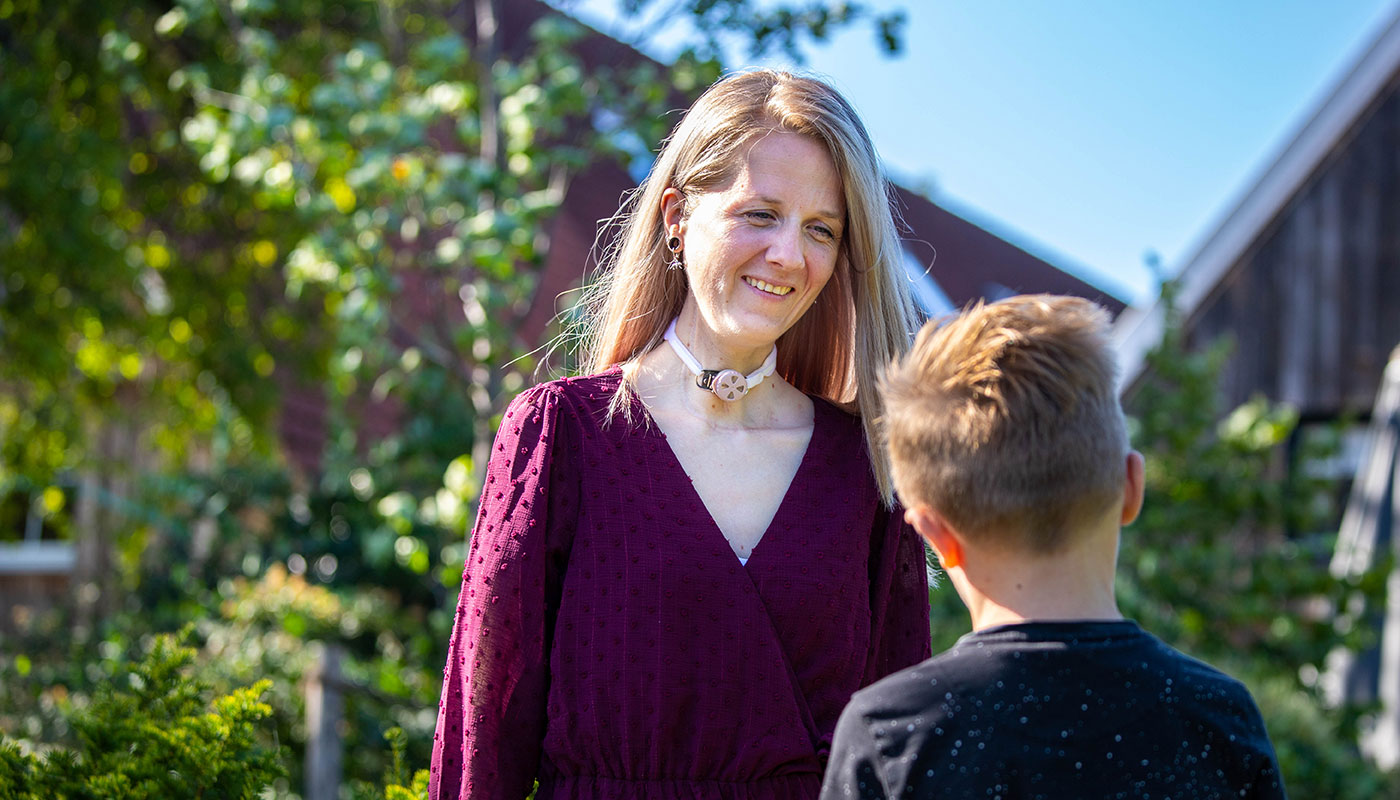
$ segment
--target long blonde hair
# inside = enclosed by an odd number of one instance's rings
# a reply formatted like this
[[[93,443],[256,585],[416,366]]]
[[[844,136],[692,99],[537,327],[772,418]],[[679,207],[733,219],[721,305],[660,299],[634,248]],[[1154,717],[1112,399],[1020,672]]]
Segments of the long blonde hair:
[[[712,85],[696,102],[668,138],[645,181],[624,202],[617,216],[618,236],[602,255],[600,273],[585,291],[581,363],[592,373],[634,360],[658,345],[669,322],[680,313],[688,292],[684,271],[668,270],[661,197],[671,187],[688,197],[725,184],[734,175],[742,148],[758,136],[775,130],[808,136],[825,146],[840,176],[848,216],[836,270],[812,307],[778,342],[778,373],[797,389],[835,402],[862,417],[874,475],[887,504],[894,498],[888,459],[879,444],[880,401],[876,386],[881,369],[907,348],[918,321],[901,264],[901,247],[891,209],[891,194],[869,135],[850,104],[827,83],[768,69],[731,74]]]

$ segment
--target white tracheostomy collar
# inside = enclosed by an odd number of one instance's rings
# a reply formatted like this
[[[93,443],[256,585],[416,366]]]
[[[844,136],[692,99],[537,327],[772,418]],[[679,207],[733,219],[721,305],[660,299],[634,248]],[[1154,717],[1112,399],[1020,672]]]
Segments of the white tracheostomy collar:
[[[696,377],[696,385],[700,388],[710,391],[723,400],[732,402],[742,397],[776,371],[777,351],[776,343],[758,370],[746,375],[732,369],[705,370],[696,358],[680,340],[675,331],[677,319],[672,319],[663,337],[681,360]]]

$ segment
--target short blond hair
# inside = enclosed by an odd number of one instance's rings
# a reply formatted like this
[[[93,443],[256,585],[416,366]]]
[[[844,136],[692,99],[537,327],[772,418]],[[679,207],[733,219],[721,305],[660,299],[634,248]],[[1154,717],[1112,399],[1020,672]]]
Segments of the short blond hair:
[[[700,97],[673,131],[641,186],[626,200],[615,221],[620,228],[614,245],[603,255],[601,272],[584,294],[582,361],[588,371],[598,371],[636,359],[660,344],[667,325],[680,313],[688,291],[684,271],[666,269],[669,258],[662,212],[664,191],[674,187],[687,198],[721,186],[733,176],[747,144],[772,130],[809,136],[826,149],[840,177],[847,215],[835,273],[808,312],[778,340],[778,373],[799,390],[841,404],[864,419],[873,472],[887,503],[894,497],[888,462],[874,430],[879,414],[878,377],[880,368],[905,349],[919,320],[902,267],[902,252],[891,208],[890,190],[871,139],[855,111],[840,93],[822,81],[777,70],[760,69],[722,77]]]
[[[1123,413],[1116,389],[1117,369],[1107,334],[1111,316],[1101,307],[1081,298],[1032,294],[974,306],[954,316],[926,323],[908,354],[892,364],[881,382],[884,405],[883,431],[891,454],[896,490],[907,505],[928,504],[965,535],[1000,539],[1001,544],[1043,554],[1058,552],[1080,526],[1099,518],[1122,498],[1128,442]]]

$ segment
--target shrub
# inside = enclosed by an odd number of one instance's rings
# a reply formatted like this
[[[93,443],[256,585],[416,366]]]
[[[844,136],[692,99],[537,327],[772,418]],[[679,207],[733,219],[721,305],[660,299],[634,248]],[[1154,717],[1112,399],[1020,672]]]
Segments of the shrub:
[[[35,753],[0,735],[0,800],[164,800],[168,798],[199,798],[203,800],[245,800],[257,797],[265,786],[283,774],[277,747],[264,742],[262,726],[272,709],[260,700],[269,685],[265,680],[206,701],[207,685],[189,677],[196,653],[171,636],[157,636],[143,659],[120,672],[116,681],[99,689],[87,707],[69,710],[69,720],[74,736],[73,745]]]

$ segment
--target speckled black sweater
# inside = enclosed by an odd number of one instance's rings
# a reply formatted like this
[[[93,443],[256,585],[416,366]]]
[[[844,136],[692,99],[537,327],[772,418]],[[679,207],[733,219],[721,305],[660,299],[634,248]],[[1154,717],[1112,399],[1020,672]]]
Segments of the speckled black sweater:
[[[857,692],[839,720],[821,799],[966,798],[1014,800],[1081,798],[1181,799],[1286,797],[1276,758],[1255,702],[1241,683],[1210,666],[1178,652],[1130,621],[1029,623],[996,627],[965,635],[948,651]]]

